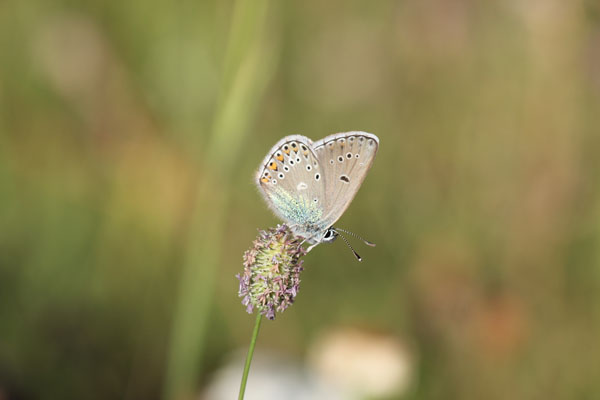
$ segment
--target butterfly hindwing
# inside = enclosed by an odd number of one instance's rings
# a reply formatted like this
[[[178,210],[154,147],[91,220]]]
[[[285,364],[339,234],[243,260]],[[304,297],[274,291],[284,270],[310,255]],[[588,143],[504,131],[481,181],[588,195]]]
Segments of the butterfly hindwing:
[[[287,224],[291,226],[295,233],[301,236],[309,237],[324,229],[319,223],[323,220],[325,204],[325,188],[323,172],[312,146],[312,142],[309,138],[299,135],[292,135],[284,138],[277,143],[266,156],[256,175],[256,182],[271,209],[280,218]]]

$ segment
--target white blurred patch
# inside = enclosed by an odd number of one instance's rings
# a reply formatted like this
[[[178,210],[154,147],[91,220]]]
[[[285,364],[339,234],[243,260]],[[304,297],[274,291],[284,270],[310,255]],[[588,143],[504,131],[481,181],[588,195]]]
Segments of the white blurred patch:
[[[394,336],[372,333],[355,329],[339,329],[324,333],[311,347],[309,353],[310,364],[321,378],[329,382],[334,383],[345,392],[353,393],[359,398],[364,398],[398,396],[406,393],[410,386],[413,374],[413,358],[408,350],[407,346]]]
[[[269,354],[256,351],[252,363],[245,393],[245,400],[348,400],[357,398],[344,394],[339,389],[325,381],[320,377],[308,371],[300,364],[294,360],[281,355]],[[246,349],[234,357],[215,373],[207,386],[200,396],[199,400],[229,400],[237,398],[246,354]]]

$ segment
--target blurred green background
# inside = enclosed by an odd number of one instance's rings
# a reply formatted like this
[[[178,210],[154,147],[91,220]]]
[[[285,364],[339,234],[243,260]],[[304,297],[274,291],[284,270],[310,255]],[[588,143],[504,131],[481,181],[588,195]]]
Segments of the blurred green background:
[[[301,134],[317,139],[336,132],[363,130],[377,134],[382,142],[377,158],[354,202],[338,224],[377,243],[375,250],[353,242],[365,261],[359,265],[342,242],[319,246],[307,256],[297,303],[273,322],[264,320],[258,347],[303,360],[314,339],[325,329],[345,326],[384,333],[408,344],[413,371],[409,389],[388,398],[433,399],[594,399],[600,397],[600,49],[600,8],[595,1],[497,1],[447,0],[278,2],[270,0],[206,1],[10,1],[0,2],[0,399],[196,399],[231,352],[247,347],[254,320],[239,302],[235,274],[242,270],[241,257],[260,229],[277,224],[252,183],[253,172],[272,145],[285,134]]]

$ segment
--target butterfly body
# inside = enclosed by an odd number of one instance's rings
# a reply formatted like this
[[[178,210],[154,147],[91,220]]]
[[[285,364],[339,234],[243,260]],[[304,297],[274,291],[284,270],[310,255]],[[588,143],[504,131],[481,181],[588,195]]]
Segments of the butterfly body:
[[[348,207],[371,166],[377,151],[379,143],[377,136],[364,132],[354,131],[331,135],[315,142],[305,136],[297,135],[286,136],[274,146],[263,160],[256,174],[255,181],[271,210],[290,227],[295,234],[304,238],[309,243],[315,245],[320,243],[334,240],[337,235],[332,227]]]

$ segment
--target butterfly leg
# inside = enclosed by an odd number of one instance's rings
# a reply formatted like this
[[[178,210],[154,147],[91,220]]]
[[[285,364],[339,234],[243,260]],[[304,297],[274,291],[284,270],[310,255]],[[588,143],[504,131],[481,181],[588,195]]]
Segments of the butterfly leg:
[[[306,253],[310,252],[313,248],[319,244],[320,243],[316,243],[312,245],[311,245],[306,249]]]

